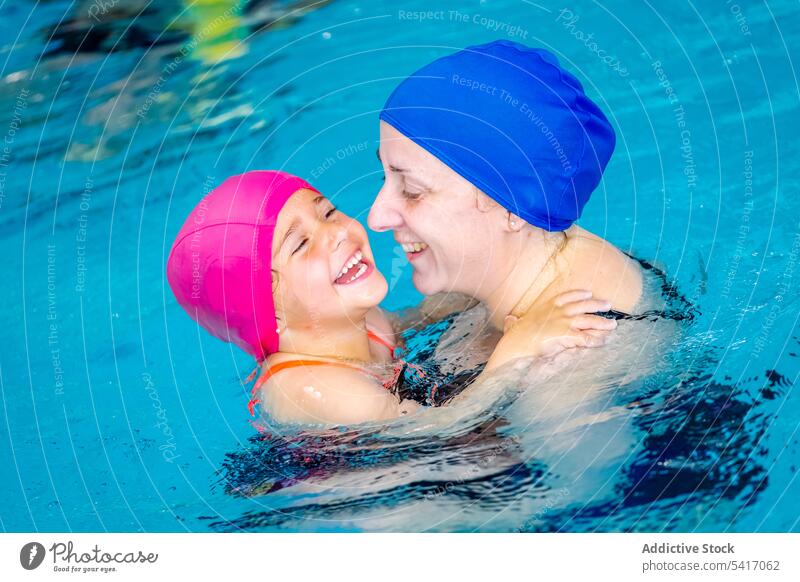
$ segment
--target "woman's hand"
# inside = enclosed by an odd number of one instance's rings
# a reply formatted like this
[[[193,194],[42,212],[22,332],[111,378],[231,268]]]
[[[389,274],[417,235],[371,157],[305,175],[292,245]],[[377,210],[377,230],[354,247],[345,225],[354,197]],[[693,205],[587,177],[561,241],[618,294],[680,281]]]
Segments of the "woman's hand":
[[[520,318],[508,316],[505,322],[504,335],[487,363],[487,370],[501,365],[513,359],[524,357],[549,357],[567,349],[583,347],[598,347],[605,344],[609,335],[617,326],[617,321],[604,318],[592,313],[610,310],[609,302],[592,298],[592,291],[576,290],[563,293],[533,309]]]

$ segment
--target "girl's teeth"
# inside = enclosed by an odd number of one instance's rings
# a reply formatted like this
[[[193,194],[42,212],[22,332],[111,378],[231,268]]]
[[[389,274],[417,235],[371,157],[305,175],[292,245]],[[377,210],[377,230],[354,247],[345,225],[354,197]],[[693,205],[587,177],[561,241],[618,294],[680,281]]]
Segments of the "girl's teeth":
[[[348,282],[352,282],[353,281],[362,275],[366,271],[367,267],[367,265],[362,263],[361,265],[355,274]]]
[[[355,272],[345,283],[350,283],[354,281],[360,277],[367,271],[368,265],[364,262],[360,263],[358,268]],[[337,280],[342,278],[347,271],[348,270],[344,270],[342,274],[340,274]]]
[[[360,262],[363,257],[363,253],[359,250],[351,257],[342,269],[337,277],[337,278],[341,277],[345,274],[354,266]]]

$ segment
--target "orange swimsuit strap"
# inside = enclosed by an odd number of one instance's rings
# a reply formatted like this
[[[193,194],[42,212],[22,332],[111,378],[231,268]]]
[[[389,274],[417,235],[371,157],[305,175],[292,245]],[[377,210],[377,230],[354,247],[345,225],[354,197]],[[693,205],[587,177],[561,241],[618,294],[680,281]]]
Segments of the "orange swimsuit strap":
[[[368,371],[359,366],[344,362],[300,359],[290,360],[277,363],[269,367],[258,379],[254,387],[254,391],[260,389],[263,384],[273,376],[282,370],[295,367],[316,366],[331,366],[348,368],[368,373]]]
[[[345,362],[302,359],[290,360],[277,363],[266,369],[256,382],[251,392],[251,398],[248,404],[248,409],[251,415],[255,415],[254,411],[255,407],[261,401],[257,396],[258,392],[265,382],[282,370],[296,367],[315,366],[333,366],[353,369],[369,375],[383,383],[380,375],[357,365]],[[388,348],[394,353],[394,346],[390,344],[385,340],[368,329],[367,334],[370,339]]]
[[[394,354],[395,346],[382,338],[370,330],[367,330],[367,334],[368,338],[386,347]]]
[[[295,367],[318,366],[333,366],[353,369],[369,375],[373,377],[378,381],[382,383],[382,377],[378,374],[357,365],[344,362],[312,360],[296,359],[298,360],[289,360],[277,363],[269,367],[257,380],[251,392],[251,398],[248,404],[248,409],[251,415],[255,417],[255,406],[260,403],[260,398],[258,398],[258,393],[263,384],[273,376],[282,370]]]

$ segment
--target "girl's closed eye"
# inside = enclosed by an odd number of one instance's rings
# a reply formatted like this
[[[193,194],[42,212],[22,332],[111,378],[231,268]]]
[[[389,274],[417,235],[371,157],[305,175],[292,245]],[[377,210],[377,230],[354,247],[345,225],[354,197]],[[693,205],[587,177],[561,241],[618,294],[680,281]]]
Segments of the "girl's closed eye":
[[[300,251],[306,244],[309,240],[307,238],[303,238],[295,249],[292,253],[292,255],[294,255]]]
[[[337,212],[337,208],[333,206],[325,213],[325,218],[328,219],[335,213]]]

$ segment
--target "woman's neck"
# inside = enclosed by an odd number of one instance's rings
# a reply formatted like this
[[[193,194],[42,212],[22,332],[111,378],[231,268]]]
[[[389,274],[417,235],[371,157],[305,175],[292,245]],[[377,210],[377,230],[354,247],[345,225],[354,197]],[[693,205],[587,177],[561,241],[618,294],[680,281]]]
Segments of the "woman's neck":
[[[284,353],[294,353],[326,358],[357,360],[368,362],[372,360],[366,326],[366,313],[359,318],[348,317],[336,322],[327,321],[323,323],[311,323],[305,326],[293,326],[280,332],[280,351]]]
[[[503,330],[506,317],[522,306],[525,311],[557,278],[559,273],[553,268],[556,257],[563,248],[560,244],[550,241],[538,231],[517,234],[525,238],[520,241],[510,241],[505,253],[507,260],[505,270],[498,270],[498,280],[486,288],[491,290],[483,296],[474,295],[487,306],[490,317],[489,321],[497,330]]]

